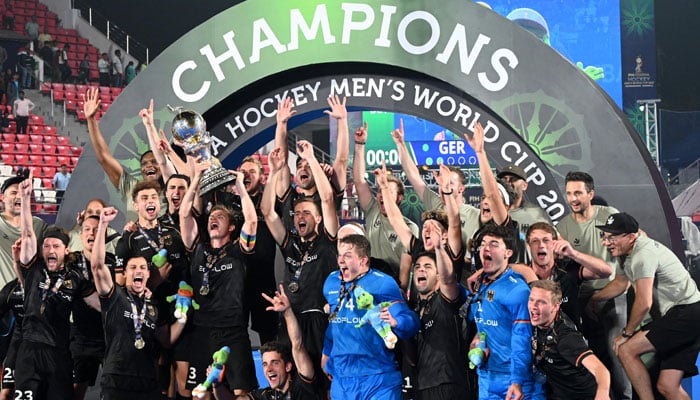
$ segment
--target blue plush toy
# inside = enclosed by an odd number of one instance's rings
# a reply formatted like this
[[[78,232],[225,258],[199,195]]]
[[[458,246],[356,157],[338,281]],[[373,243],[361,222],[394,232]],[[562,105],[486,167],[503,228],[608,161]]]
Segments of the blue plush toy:
[[[359,328],[368,322],[380,336],[384,341],[387,348],[392,349],[394,348],[398,340],[397,336],[393,332],[389,323],[380,318],[380,312],[382,308],[390,306],[391,302],[383,302],[377,305],[374,305],[374,296],[367,292],[361,287],[356,287],[353,291],[358,309],[365,309],[366,312],[359,323],[354,326]]]
[[[197,385],[192,391],[192,396],[200,399],[204,397],[208,389],[210,389],[214,383],[220,383],[223,381],[225,370],[225,365],[228,359],[230,352],[230,348],[224,345],[221,349],[214,353],[212,357],[213,361],[211,365],[211,368],[204,383]]]
[[[199,305],[193,298],[193,288],[184,281],[179,282],[179,288],[176,294],[166,297],[166,301],[169,302],[175,301],[175,308],[174,315],[181,323],[185,323],[187,319],[187,315],[190,305],[196,310],[199,310]]]

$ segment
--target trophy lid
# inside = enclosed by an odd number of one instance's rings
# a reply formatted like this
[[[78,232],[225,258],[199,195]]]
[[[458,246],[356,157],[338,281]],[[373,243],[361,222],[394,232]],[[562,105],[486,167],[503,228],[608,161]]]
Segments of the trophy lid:
[[[205,172],[201,179],[200,186],[201,184],[200,195],[204,195],[222,186],[235,181],[236,177],[227,170],[227,169],[219,167],[215,167]]]
[[[175,138],[179,140],[185,141],[193,137],[196,137],[206,132],[206,123],[202,115],[195,111],[191,110],[187,110],[177,109],[177,113],[172,122],[172,133]]]

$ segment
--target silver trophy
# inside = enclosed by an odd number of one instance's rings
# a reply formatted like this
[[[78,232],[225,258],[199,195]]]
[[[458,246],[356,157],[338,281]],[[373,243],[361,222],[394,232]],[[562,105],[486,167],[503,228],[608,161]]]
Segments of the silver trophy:
[[[202,161],[212,160],[212,166],[205,172],[201,179],[200,186],[200,195],[204,195],[223,186],[235,181],[235,176],[221,166],[220,161],[211,155],[211,148],[212,142],[210,134],[206,129],[206,123],[201,114],[195,111],[189,110],[182,110],[182,107],[175,108],[168,106],[177,115],[173,118],[172,125],[172,131],[173,137],[183,143],[185,153],[195,158],[200,157]]]

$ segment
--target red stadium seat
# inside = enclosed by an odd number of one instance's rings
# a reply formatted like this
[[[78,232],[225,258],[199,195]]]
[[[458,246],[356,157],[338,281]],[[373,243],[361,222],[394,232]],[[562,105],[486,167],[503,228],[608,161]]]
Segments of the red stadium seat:
[[[15,150],[17,153],[21,153],[25,154],[29,153],[29,144],[27,143],[16,143],[15,146]],[[27,136],[25,135],[19,135],[22,136]]]
[[[28,163],[28,155],[26,154],[15,154],[15,156],[16,164],[23,165],[27,165]]]
[[[64,95],[64,99],[67,100],[73,100],[73,101],[77,100],[77,95],[76,91],[72,90],[65,90]]]
[[[52,83],[51,85],[52,89],[57,90],[63,90],[64,88],[63,83]]]
[[[9,165],[10,165],[14,164],[15,160],[14,159],[14,155],[3,151],[3,152],[0,156],[4,164]]]
[[[51,84],[47,82],[41,82],[40,85],[40,92],[44,94],[49,94],[51,90]]]
[[[57,153],[60,155],[70,155],[71,153],[70,147],[65,145],[58,145],[57,147],[56,145],[57,151]]]
[[[111,102],[101,102],[100,105],[101,110],[104,112],[106,112],[111,105]]]
[[[3,154],[7,154],[14,153],[14,143],[11,143],[3,142],[1,143],[0,144],[0,149],[1,149]]]
[[[50,176],[50,178],[42,178],[42,186],[45,188],[52,188],[52,179],[55,174],[55,170],[55,168],[51,167],[44,167],[41,169],[48,169],[50,168],[53,172],[49,172],[47,175],[45,172],[45,176]]]
[[[49,166],[50,166],[55,169],[56,166],[58,166],[57,161],[57,156],[55,155],[44,155],[44,163]]]
[[[69,156],[57,156],[57,163],[59,166],[64,164],[68,166],[71,164],[71,161]]]
[[[111,88],[108,86],[99,86],[99,91],[100,95],[105,95],[103,94],[109,95],[111,91]]]
[[[64,104],[67,111],[74,112],[76,112],[77,108],[77,105],[75,100],[66,100]]]
[[[47,143],[46,142],[43,146],[44,154],[47,155],[54,155],[57,153],[56,149],[56,145]]]
[[[64,86],[64,90],[66,91],[70,91],[75,92],[76,90],[76,86],[75,84],[65,83]]]
[[[76,166],[79,161],[79,157],[73,156],[75,157],[71,157],[71,163],[70,165],[74,167]]]
[[[42,144],[30,143],[29,146],[29,152],[33,154],[42,154],[43,152],[43,146]]]
[[[28,144],[29,142],[29,135],[25,134],[18,134],[20,135],[16,135],[16,138],[17,142],[21,143],[25,143]]]
[[[38,166],[43,164],[43,156],[40,154],[31,154],[28,156],[29,162],[30,164]]]
[[[70,146],[70,140],[68,137],[64,136],[57,136],[57,141],[59,145],[66,146]],[[60,150],[59,151],[60,153]]]
[[[4,138],[5,142],[11,142],[13,143],[17,141],[16,135],[13,133],[4,133]]]
[[[83,148],[81,147],[75,146],[71,146],[71,155],[74,156],[80,156],[82,153]]]
[[[65,92],[62,90],[54,90],[53,93],[53,100],[57,102],[59,102],[63,101],[65,96]]]
[[[30,143],[41,144],[44,142],[44,138],[42,134],[41,133],[41,129],[40,131],[34,134],[30,134]]]
[[[58,129],[54,126],[50,126],[48,125],[44,127],[44,132],[46,135],[50,135],[55,136],[56,134],[56,129]]]

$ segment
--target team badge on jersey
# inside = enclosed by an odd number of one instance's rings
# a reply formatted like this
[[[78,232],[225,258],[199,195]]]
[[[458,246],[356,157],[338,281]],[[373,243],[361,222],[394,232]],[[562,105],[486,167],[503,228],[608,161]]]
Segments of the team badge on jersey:
[[[491,302],[493,300],[495,293],[493,290],[488,290],[487,293],[487,300]]]

